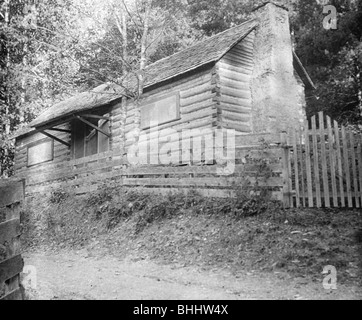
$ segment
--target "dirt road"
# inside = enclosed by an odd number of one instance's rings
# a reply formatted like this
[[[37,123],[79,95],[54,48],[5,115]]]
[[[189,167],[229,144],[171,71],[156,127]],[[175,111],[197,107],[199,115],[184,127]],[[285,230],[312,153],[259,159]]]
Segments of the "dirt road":
[[[31,299],[52,300],[60,299],[64,300],[105,299],[110,300],[117,299],[121,300],[134,299],[186,299],[216,300],[255,299],[287,299],[294,300],[317,299],[361,299],[361,293],[357,287],[348,287],[339,284],[337,290],[329,291],[324,290],[321,282],[310,282],[303,278],[293,279],[286,274],[277,273],[263,274],[252,272],[234,276],[223,270],[206,271],[191,267],[186,267],[171,265],[159,265],[152,261],[143,260],[137,261],[130,259],[121,260],[111,256],[89,256],[86,251],[73,251],[56,254],[42,254],[38,253],[24,254],[25,265],[30,266],[31,273],[24,278],[24,285]],[[31,289],[36,282],[36,290]]]

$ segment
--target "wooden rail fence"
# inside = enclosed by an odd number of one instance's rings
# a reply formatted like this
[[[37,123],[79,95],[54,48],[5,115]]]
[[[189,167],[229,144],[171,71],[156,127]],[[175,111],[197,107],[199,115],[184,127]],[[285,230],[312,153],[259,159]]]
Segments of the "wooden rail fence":
[[[286,190],[285,194],[286,202],[291,207],[353,207],[358,208],[362,207],[362,135],[339,125],[321,112],[317,116],[312,116],[310,123],[305,122],[303,128],[288,133],[288,140],[285,155]]]
[[[108,181],[126,187],[141,187],[151,191],[169,192],[168,191],[192,188],[197,188],[200,193],[209,196],[221,196],[226,197],[232,194],[232,186],[241,185],[242,178],[247,176],[251,183],[255,182],[258,169],[257,161],[260,157],[268,160],[272,174],[267,178],[258,177],[258,185],[270,188],[274,199],[282,200],[283,179],[281,162],[283,149],[276,144],[266,149],[258,145],[250,147],[251,141],[256,141],[261,137],[256,136],[244,136],[236,138],[235,158],[230,160],[235,163],[235,167],[231,166],[232,172],[224,175],[222,169],[226,167],[226,164],[215,164],[197,163],[161,165],[129,165],[121,150],[115,150],[84,158],[67,161],[57,164],[50,163],[37,167],[29,168],[17,173],[18,177],[24,178],[26,182],[26,196],[31,198],[41,194],[49,193],[64,188],[77,194],[84,194],[94,191],[102,184]],[[272,141],[280,141],[280,135],[271,136],[266,137]],[[203,149],[203,154],[209,150]]]
[[[23,269],[23,260],[20,251],[20,214],[22,207],[24,196],[24,181],[17,181],[13,182],[6,182],[6,184],[0,184],[0,300],[23,300],[23,293],[20,284],[20,274]]]

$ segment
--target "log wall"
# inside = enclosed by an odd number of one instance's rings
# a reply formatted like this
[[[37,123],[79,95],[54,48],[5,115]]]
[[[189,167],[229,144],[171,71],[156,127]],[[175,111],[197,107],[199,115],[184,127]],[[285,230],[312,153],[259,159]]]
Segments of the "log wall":
[[[247,171],[252,180],[255,172],[248,167],[251,163],[247,163],[250,154],[260,149],[259,140],[264,134],[254,134],[252,124],[252,92],[251,88],[254,64],[253,57],[253,49],[255,34],[254,30],[242,41],[236,45],[215,65],[209,65],[156,87],[146,89],[140,102],[141,106],[171,93],[178,93],[180,97],[180,119],[159,125],[157,132],[153,128],[141,130],[138,125],[136,102],[127,101],[125,110],[120,103],[113,106],[110,113],[111,119],[110,123],[111,137],[110,151],[93,156],[72,160],[70,149],[55,141],[55,153],[53,162],[40,164],[30,168],[26,167],[26,149],[28,144],[44,136],[37,134],[29,136],[17,142],[16,168],[17,175],[26,180],[26,197],[32,197],[46,193],[50,193],[60,188],[65,188],[79,194],[84,194],[97,189],[100,184],[106,181],[112,181],[127,187],[142,187],[155,190],[197,188],[209,194],[216,195],[230,194],[230,186],[241,183],[240,175]],[[215,138],[215,129],[235,129],[235,154],[229,160],[236,163],[235,170],[225,178],[215,157],[217,147],[214,140],[210,145],[207,141]],[[265,186],[273,188],[276,198],[280,198],[280,191],[283,185],[281,174],[281,148],[275,147],[269,159],[273,164],[274,175],[270,180],[265,182]],[[171,158],[168,166],[160,163],[151,163],[151,157],[158,159],[167,157],[170,150],[162,147],[171,142],[176,142],[177,157]],[[189,143],[188,135],[180,135],[184,130],[197,130],[190,134],[194,137],[200,135],[201,158],[196,159],[194,142]],[[135,145],[139,148],[136,154],[146,150],[146,164],[136,164],[129,161]],[[277,143],[279,138],[266,134],[267,139]],[[69,135],[57,133],[60,138],[70,141]],[[205,138],[203,130],[210,130],[211,136]],[[206,161],[206,155],[211,153],[214,161]],[[152,154],[151,146],[157,145],[156,154]],[[167,129],[172,129],[176,134],[170,135]],[[185,153],[191,156],[184,158]],[[225,142],[223,148],[227,151]]]
[[[41,163],[31,167],[27,167],[27,154],[28,146],[35,142],[39,142],[46,139],[51,139],[40,133],[34,133],[21,138],[16,140],[15,151],[15,171],[16,175],[21,175],[28,171],[36,171],[40,168],[45,168],[51,165],[65,162],[70,160],[71,156],[71,150],[66,146],[54,140],[54,156],[53,161],[46,163]],[[66,142],[71,143],[71,137],[69,133],[65,133],[52,131],[52,135],[56,136]],[[66,125],[58,126],[59,129],[65,129],[69,130],[70,128],[69,124],[64,124]]]
[[[229,129],[233,129],[243,134],[252,132],[252,107],[251,84],[254,64],[253,57],[253,50],[255,31],[252,31],[247,37],[232,48],[216,65],[218,74],[218,98],[219,96],[218,118],[219,126]]]

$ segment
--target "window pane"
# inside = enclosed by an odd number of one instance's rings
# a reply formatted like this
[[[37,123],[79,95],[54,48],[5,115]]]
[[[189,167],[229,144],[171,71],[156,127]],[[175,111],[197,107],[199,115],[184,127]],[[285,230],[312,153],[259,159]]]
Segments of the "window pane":
[[[98,144],[98,131],[97,131],[91,127],[87,126],[85,144],[86,152],[86,156],[97,154]]]
[[[100,153],[105,152],[109,150],[109,137],[100,132],[98,132],[98,153]],[[109,121],[100,120],[98,125],[103,131],[109,134],[110,132],[109,125]]]
[[[53,142],[52,140],[48,140],[35,145],[28,148],[28,161],[27,165],[30,166],[41,163],[53,160]]]
[[[84,143],[85,133],[85,124],[79,121],[74,121],[72,124],[72,132],[73,150],[73,154],[75,159],[81,158],[84,157],[85,153],[85,147]]]
[[[162,124],[171,121],[179,119],[179,95],[180,94],[176,93],[172,95],[167,97],[161,98],[157,101],[147,104],[141,107],[141,128],[145,129],[151,126]]]

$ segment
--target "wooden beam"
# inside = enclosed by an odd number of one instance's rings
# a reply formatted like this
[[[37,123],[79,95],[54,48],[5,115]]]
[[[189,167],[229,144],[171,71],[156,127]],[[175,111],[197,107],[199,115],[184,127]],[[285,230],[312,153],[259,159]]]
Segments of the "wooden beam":
[[[110,118],[111,117],[101,116],[89,114],[82,114],[82,117],[91,118],[104,120],[108,120],[109,122]]]
[[[36,127],[34,128],[38,131],[42,131],[47,130],[51,128],[53,128],[59,125],[63,125],[65,123],[69,122],[73,119],[73,115],[69,115],[71,116],[64,117],[58,120],[45,124]]]
[[[50,128],[46,130],[49,130],[54,131],[67,133],[71,133],[71,131],[69,130],[64,129],[52,128]]]
[[[110,137],[110,134],[107,133],[95,125],[85,119],[84,119],[80,116],[76,115],[75,117],[81,121],[95,129],[108,137]]]
[[[42,130],[39,130],[39,132],[49,137],[50,138],[54,139],[55,141],[59,141],[58,142],[63,144],[70,148],[71,146],[70,144],[58,138],[53,135],[46,132]]]

